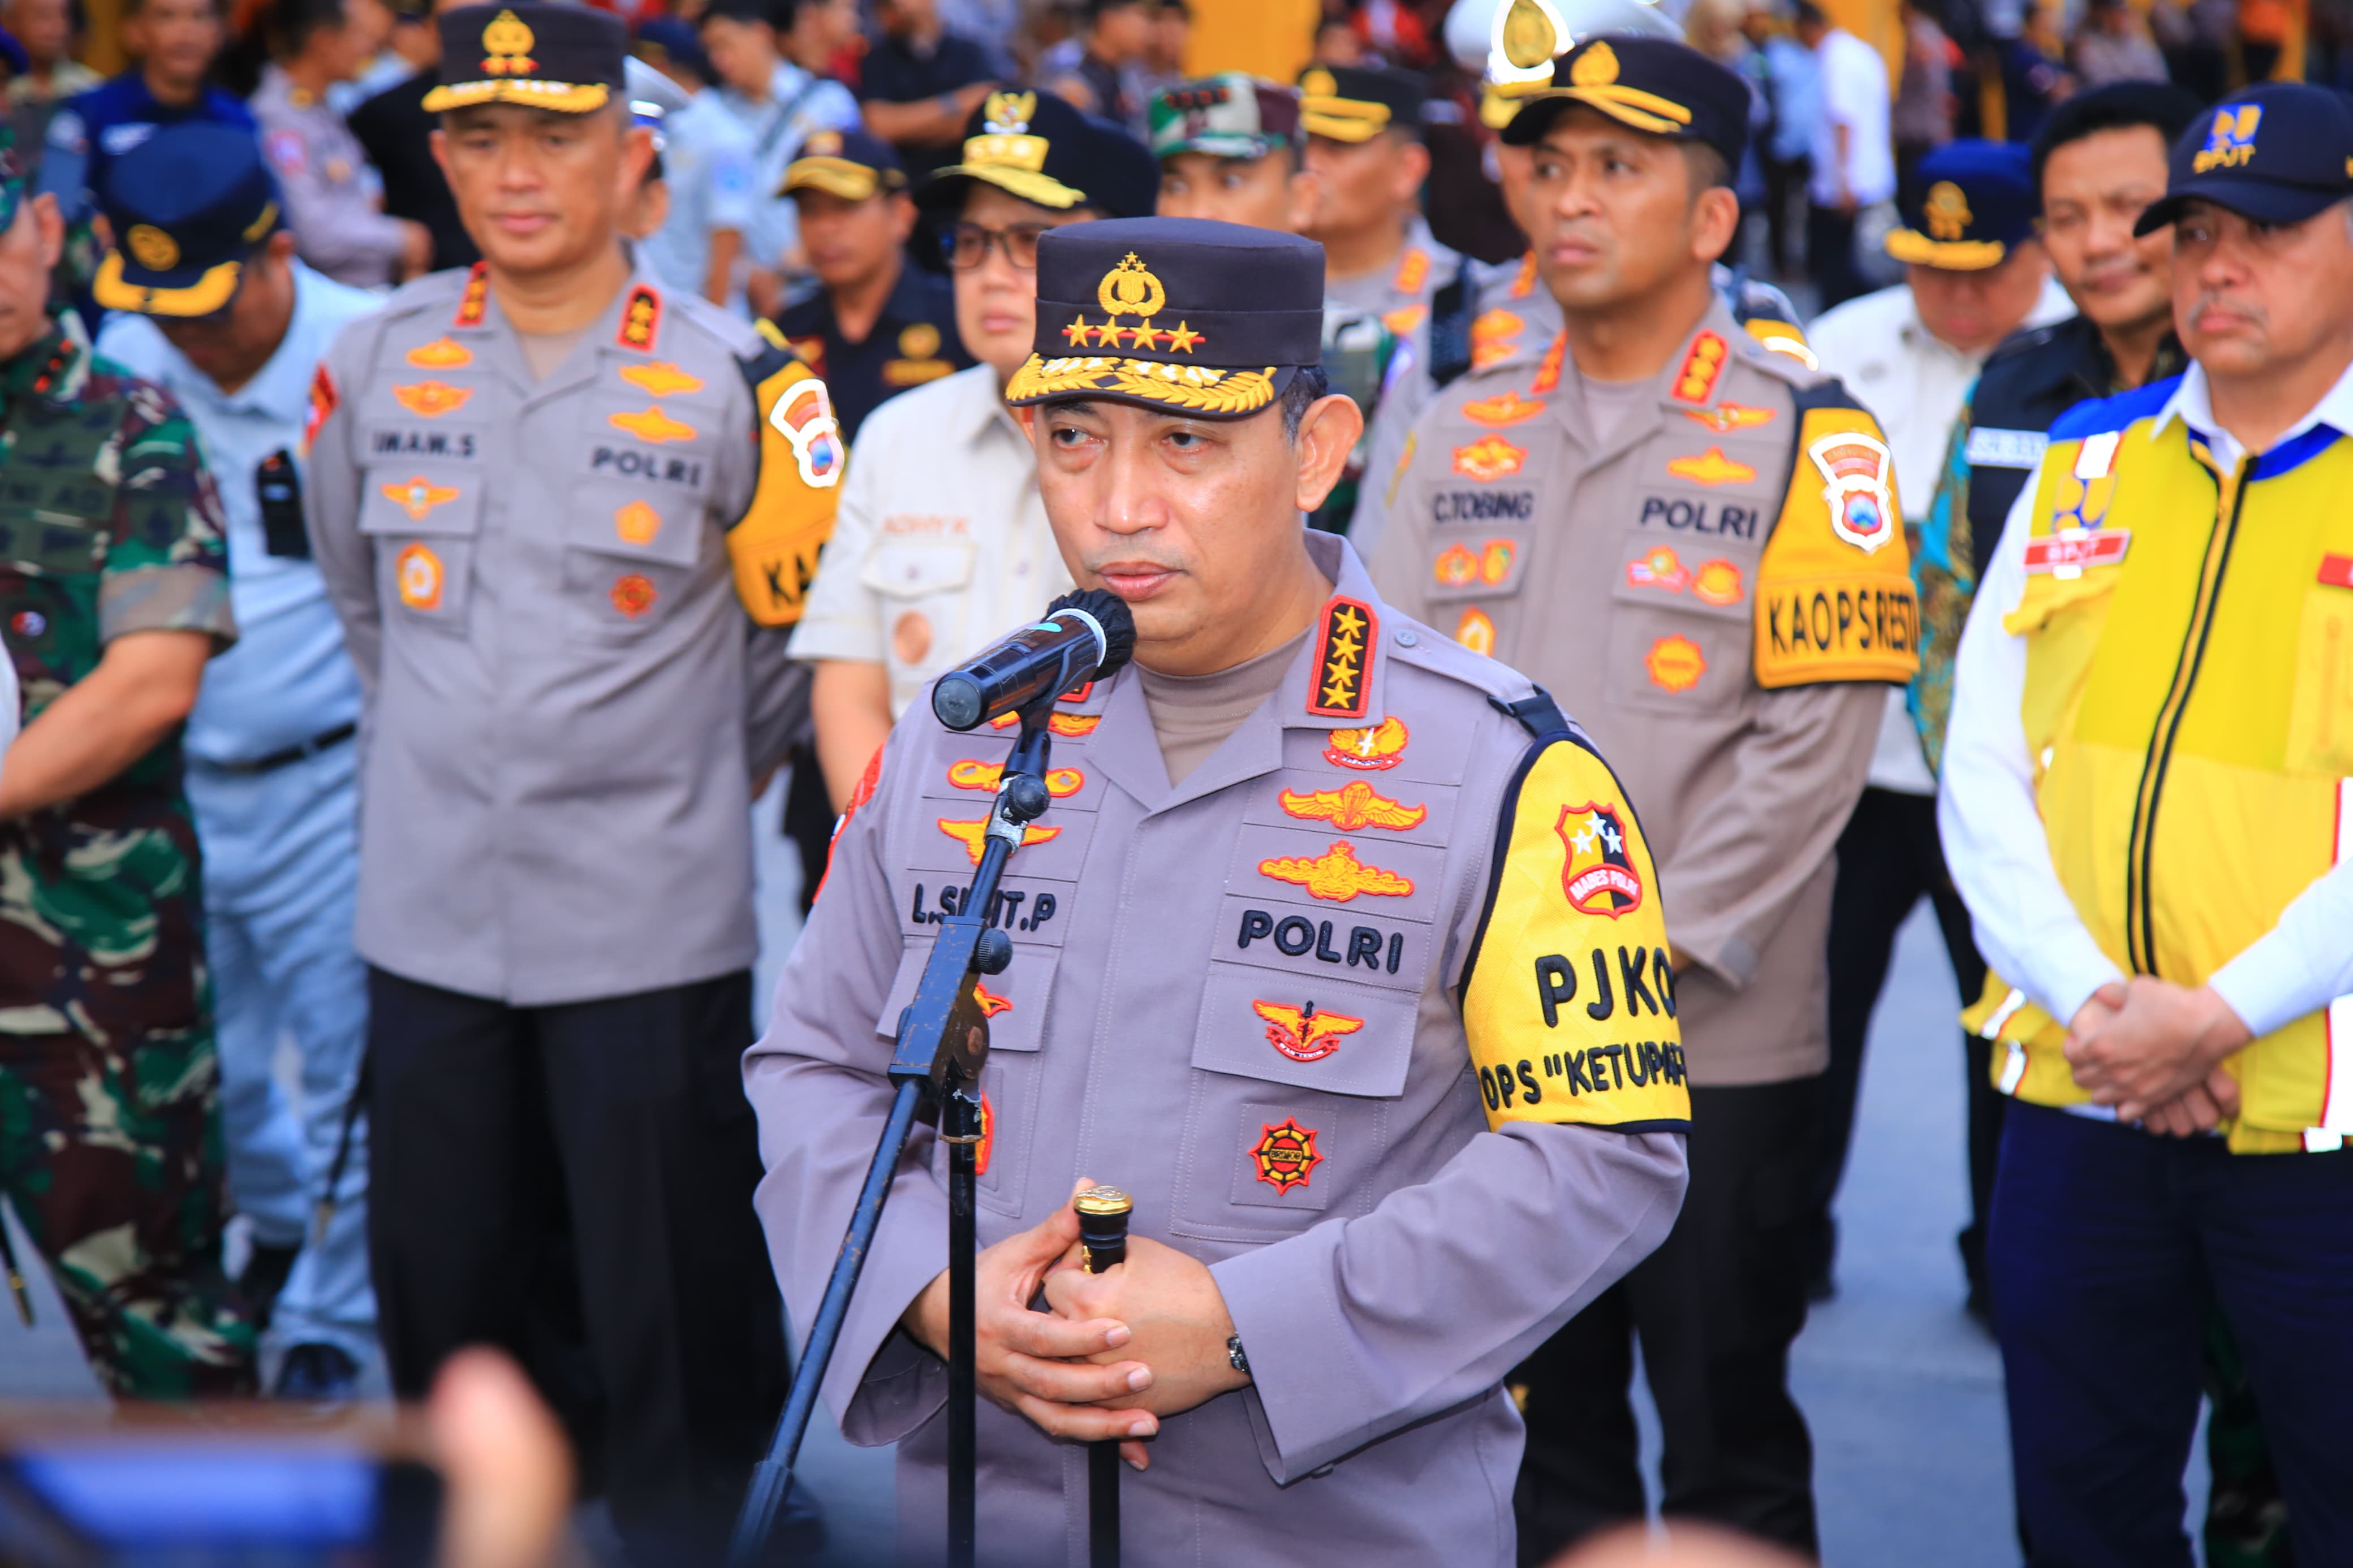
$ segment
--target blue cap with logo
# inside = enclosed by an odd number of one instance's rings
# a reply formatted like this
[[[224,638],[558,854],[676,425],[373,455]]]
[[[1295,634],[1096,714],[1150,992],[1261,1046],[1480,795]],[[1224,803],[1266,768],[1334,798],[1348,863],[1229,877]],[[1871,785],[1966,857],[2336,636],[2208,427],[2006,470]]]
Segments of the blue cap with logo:
[[[2205,201],[2261,223],[2295,224],[2353,195],[2353,104],[2330,89],[2301,83],[2266,82],[2232,93],[2191,124],[2172,151],[2167,195],[2146,208],[2135,226],[2136,235],[2146,235],[2176,221],[2190,201]]]
[[[99,267],[91,289],[97,302],[109,309],[178,318],[206,316],[226,307],[235,293],[244,263],[283,223],[279,191],[250,129],[213,122],[190,122],[162,129],[114,162],[100,198],[116,242]]]
[[[2032,237],[2039,206],[2029,148],[1972,138],[1952,142],[1926,154],[1917,165],[1902,205],[1903,225],[1888,233],[1883,249],[1894,259],[1909,264],[1956,271],[1983,270],[1999,265],[2017,243]]]

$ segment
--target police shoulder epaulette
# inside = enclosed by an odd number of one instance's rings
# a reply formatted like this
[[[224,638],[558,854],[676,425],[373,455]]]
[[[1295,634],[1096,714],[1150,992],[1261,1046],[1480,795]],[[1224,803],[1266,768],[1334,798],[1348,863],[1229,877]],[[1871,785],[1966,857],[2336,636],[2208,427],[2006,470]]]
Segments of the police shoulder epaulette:
[[[2155,416],[2178,388],[2182,377],[2177,375],[2106,398],[2091,400],[2076,405],[2055,420],[2049,433],[2051,443],[2079,439],[2095,434],[2124,431],[2139,419]]]

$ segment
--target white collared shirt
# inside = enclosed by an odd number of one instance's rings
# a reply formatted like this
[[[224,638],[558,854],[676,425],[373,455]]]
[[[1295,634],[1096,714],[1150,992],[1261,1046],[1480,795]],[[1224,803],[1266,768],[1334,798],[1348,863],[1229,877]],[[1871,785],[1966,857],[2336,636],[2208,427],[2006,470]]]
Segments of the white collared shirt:
[[[1951,433],[1989,350],[1970,353],[1937,339],[1921,319],[1909,286],[1899,284],[1845,303],[1821,315],[1810,329],[1807,339],[1822,370],[1838,375],[1848,389],[1877,419],[1894,457],[1898,499],[1907,522],[1919,523],[1931,508]],[[1936,792],[1902,689],[1891,689],[1868,778],[1872,786],[1925,797]],[[2028,331],[2074,315],[2074,304],[2054,278],[2046,278],[2042,293],[2020,327]]]
[[[996,371],[983,363],[887,400],[865,418],[851,451],[833,528],[789,650],[797,659],[877,662],[887,667],[894,721],[936,676],[1015,626],[1039,617],[1050,601],[1073,586],[1043,512],[1032,446],[1002,400]]]
[[[221,500],[238,642],[208,662],[184,742],[191,755],[213,762],[246,762],[310,740],[359,717],[361,692],[319,569],[309,558],[269,554],[255,470],[277,451],[290,454],[301,484],[311,479],[302,445],[314,370],[345,324],[382,306],[380,296],[338,283],[299,261],[292,264],[295,305],[284,336],[269,360],[247,383],[227,394],[174,347],[149,317],[123,312],[109,314],[97,338],[96,352],[169,391],[188,416]]]
[[[2027,658],[2025,639],[2004,630],[2003,618],[2020,604],[2026,583],[2024,555],[2037,486],[2031,481],[2019,494],[1957,650],[1954,701],[1946,746],[1939,822],[1950,871],[1969,910],[1978,944],[1993,969],[2064,1025],[2100,985],[2124,976],[2086,929],[2056,872],[2036,801],[2021,714]],[[2256,1036],[2263,1036],[2353,991],[2353,858],[2317,876],[2283,911],[2274,927],[2215,972],[2208,982]],[[2217,462],[2234,468],[2244,448],[2215,424],[2203,370],[2193,363],[2158,414],[2155,427],[2162,432],[2177,416],[2207,437]],[[2353,366],[2349,366],[2317,405],[2278,439],[2282,443],[2323,424],[2353,435]]]

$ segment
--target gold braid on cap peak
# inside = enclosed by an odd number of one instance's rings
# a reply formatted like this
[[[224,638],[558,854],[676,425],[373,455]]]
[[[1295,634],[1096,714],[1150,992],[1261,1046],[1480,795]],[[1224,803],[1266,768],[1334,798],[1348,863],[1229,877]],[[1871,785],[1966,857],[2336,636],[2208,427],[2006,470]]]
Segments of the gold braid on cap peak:
[[[1065,395],[1096,393],[1126,396],[1210,415],[1237,415],[1257,411],[1273,400],[1273,365],[1260,371],[1228,370],[1102,356],[1070,357],[1047,360],[1035,353],[1009,379],[1005,396],[1008,404]]]
[[[586,113],[605,106],[610,96],[606,84],[573,84],[530,79],[507,78],[438,86],[426,96],[422,107],[429,113],[440,113],[490,102],[505,102],[565,113]]]

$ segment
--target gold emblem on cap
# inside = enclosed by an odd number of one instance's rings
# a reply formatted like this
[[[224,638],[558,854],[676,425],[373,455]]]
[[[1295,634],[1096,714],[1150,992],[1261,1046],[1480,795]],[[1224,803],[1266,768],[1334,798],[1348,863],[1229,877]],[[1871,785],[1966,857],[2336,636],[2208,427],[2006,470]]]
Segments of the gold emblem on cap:
[[[1606,86],[1618,82],[1620,63],[1606,40],[1597,40],[1573,63],[1570,75],[1573,86],[1584,88]]]
[[[480,39],[486,57],[482,62],[482,71],[491,76],[525,75],[536,72],[536,62],[527,57],[535,43],[535,34],[510,9],[501,11],[484,27]]]
[[[1924,203],[1924,216],[1932,237],[1939,241],[1950,242],[1961,239],[1973,218],[1965,193],[1952,181],[1939,181],[1930,188]]]
[[[1522,68],[1548,65],[1558,51],[1559,34],[1556,19],[1534,0],[1513,0],[1504,11],[1500,30],[1500,53],[1510,65]]]
[[[1167,299],[1163,282],[1148,269],[1134,253],[1131,252],[1102,279],[1098,289],[1098,304],[1110,316],[1132,315],[1147,319],[1165,306]]]
[[[124,240],[132,256],[142,268],[152,271],[167,271],[177,266],[181,254],[179,246],[168,234],[152,226],[142,224],[130,226]]]
[[[839,155],[844,146],[839,132],[823,131],[811,135],[802,144],[806,155],[828,157]]]
[[[1330,71],[1319,68],[1309,71],[1300,79],[1300,91],[1306,96],[1331,96],[1336,93],[1336,81]]]
[[[1026,133],[1036,110],[1038,100],[1035,90],[1017,93],[999,91],[989,94],[984,107],[984,132],[999,135],[1018,135]]]

